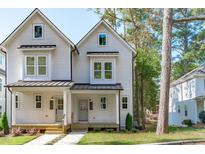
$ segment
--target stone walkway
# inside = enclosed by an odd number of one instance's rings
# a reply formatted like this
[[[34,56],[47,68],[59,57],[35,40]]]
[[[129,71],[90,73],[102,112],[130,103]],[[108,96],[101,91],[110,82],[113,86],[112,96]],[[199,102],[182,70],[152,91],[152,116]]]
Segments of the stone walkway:
[[[60,136],[60,134],[45,134],[41,136],[23,145],[44,145],[49,142]]]
[[[70,133],[66,136],[54,144],[55,145],[72,145],[77,144],[80,140],[86,133],[87,132],[72,132]]]

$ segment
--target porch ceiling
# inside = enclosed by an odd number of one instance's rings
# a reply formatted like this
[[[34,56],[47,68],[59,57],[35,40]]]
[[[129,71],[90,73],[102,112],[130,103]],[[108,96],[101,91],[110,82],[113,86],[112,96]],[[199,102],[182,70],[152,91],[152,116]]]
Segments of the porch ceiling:
[[[14,83],[7,84],[5,87],[71,87],[72,83],[72,81],[68,80],[61,80],[55,81],[57,80],[54,80],[50,81],[18,81]]]

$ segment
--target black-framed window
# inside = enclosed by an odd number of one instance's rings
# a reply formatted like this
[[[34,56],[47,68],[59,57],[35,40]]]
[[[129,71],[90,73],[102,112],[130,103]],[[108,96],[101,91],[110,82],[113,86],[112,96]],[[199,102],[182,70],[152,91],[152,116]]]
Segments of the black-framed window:
[[[33,27],[33,38],[36,39],[42,39],[43,37],[43,24],[35,24]]]
[[[35,98],[35,106],[37,109],[41,109],[42,107],[42,96],[40,95],[36,95]]]
[[[99,33],[98,36],[98,45],[101,46],[106,46],[107,44],[107,34],[105,33]]]
[[[122,98],[122,109],[127,109],[128,107],[128,97],[124,96]]]

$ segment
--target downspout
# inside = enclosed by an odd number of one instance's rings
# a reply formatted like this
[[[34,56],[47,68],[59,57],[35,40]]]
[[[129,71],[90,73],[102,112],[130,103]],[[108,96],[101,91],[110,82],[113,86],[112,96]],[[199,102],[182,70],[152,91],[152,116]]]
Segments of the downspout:
[[[119,90],[118,101],[119,106],[118,104],[119,108],[119,132],[121,129],[121,116],[120,113],[121,115],[120,109],[120,105],[121,107],[120,102],[121,102],[120,99],[120,91],[122,90]]]
[[[7,52],[5,51],[1,48],[1,50],[5,55],[5,85],[7,85]],[[7,91],[5,87],[5,103],[4,108],[6,114],[7,112]]]
[[[12,92],[9,86],[8,89],[11,95],[10,96],[10,103],[11,101],[10,110],[10,115],[11,127],[12,125],[12,107],[13,109],[12,102]]]

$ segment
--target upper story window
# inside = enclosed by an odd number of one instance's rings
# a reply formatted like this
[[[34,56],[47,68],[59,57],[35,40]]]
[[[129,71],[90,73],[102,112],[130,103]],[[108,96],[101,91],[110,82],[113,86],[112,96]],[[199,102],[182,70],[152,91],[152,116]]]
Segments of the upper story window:
[[[36,39],[43,39],[43,24],[34,24],[33,27],[33,38]]]
[[[112,80],[113,78],[113,62],[103,61],[97,61],[95,62],[94,63],[94,80]]]
[[[107,46],[107,34],[105,33],[99,33],[98,36],[98,45],[101,46]]]
[[[26,59],[25,62],[25,76],[46,76],[47,74],[48,67],[47,60],[47,55],[28,55],[24,58]]]

